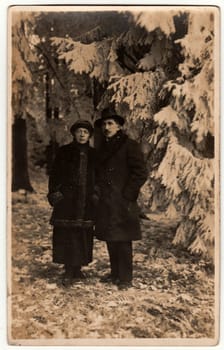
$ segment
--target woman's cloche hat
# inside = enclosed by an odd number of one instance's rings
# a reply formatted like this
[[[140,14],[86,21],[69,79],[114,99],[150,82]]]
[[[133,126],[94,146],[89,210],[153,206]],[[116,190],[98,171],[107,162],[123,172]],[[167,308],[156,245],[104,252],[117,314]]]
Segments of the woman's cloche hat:
[[[74,136],[75,131],[79,128],[84,128],[88,130],[90,134],[90,137],[93,133],[93,129],[94,130],[92,125],[91,124],[88,120],[80,119],[78,120],[71,126],[70,131],[73,136]]]

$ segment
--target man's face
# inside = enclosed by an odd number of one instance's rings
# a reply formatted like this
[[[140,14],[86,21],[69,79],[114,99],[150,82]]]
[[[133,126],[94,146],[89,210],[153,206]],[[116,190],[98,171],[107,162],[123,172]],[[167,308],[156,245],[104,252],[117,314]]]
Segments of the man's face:
[[[109,138],[113,137],[121,128],[121,126],[113,119],[107,119],[103,121],[102,126],[102,130],[104,135]]]
[[[74,133],[75,134],[75,138],[78,143],[83,144],[87,143],[89,141],[90,135],[89,131],[85,128],[77,128]]]

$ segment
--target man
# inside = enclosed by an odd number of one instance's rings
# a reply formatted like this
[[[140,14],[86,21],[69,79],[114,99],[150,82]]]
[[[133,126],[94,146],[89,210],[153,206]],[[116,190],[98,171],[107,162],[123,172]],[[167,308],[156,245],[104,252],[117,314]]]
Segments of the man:
[[[132,276],[133,272],[132,261],[132,241],[141,239],[140,225],[139,220],[139,209],[136,202],[141,187],[147,179],[147,174],[146,167],[140,147],[136,141],[129,139],[127,135],[123,133],[122,128],[125,119],[112,110],[106,108],[102,113],[101,118],[95,122],[95,127],[101,127],[103,138],[102,144],[98,150],[97,163],[97,183],[99,195],[98,213],[96,216],[96,238],[100,240],[106,241],[108,251],[110,260],[111,273],[100,280],[103,282],[111,282],[117,284],[119,289],[124,290],[132,286]]]

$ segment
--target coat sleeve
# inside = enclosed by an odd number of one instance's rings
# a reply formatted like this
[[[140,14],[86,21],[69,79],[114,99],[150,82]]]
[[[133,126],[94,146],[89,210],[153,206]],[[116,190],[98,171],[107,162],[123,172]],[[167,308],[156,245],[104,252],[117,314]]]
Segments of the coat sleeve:
[[[48,192],[47,197],[49,202],[52,206],[54,205],[63,198],[63,194],[60,192],[61,182],[61,172],[63,168],[61,160],[62,160],[61,149],[59,149],[52,166],[49,177],[48,186]]]
[[[125,186],[123,191],[123,195],[127,200],[134,201],[136,200],[139,194],[140,189],[147,179],[147,172],[146,163],[144,159],[143,154],[138,143],[133,140],[129,140],[127,155],[129,171],[129,175],[128,180]]]

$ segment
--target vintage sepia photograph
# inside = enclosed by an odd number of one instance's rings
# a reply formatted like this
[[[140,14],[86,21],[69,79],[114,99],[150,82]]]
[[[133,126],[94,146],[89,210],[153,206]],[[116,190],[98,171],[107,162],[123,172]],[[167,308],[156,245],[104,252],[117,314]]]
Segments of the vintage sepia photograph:
[[[114,6],[110,5],[54,6],[8,6],[8,205],[7,222],[7,274],[8,344],[13,345],[44,345],[131,346],[172,345],[213,346],[219,342],[220,288],[219,141],[220,124],[219,77],[219,65],[220,9],[216,6]]]

